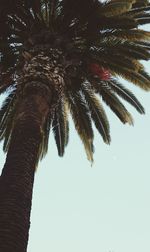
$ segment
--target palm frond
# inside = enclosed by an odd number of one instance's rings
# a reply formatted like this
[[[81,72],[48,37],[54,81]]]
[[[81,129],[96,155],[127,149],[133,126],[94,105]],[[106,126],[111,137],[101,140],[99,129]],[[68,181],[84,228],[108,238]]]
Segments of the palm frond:
[[[59,156],[63,156],[64,154],[66,144],[67,146],[69,133],[68,117],[68,113],[66,107],[66,105],[64,101],[60,101],[58,106],[55,111],[53,121],[52,123],[52,127],[56,143],[58,151]]]
[[[111,64],[108,63],[107,66],[109,70],[110,68],[110,70],[114,76],[118,75],[131,82],[142,89],[146,91],[149,91],[150,89],[150,82],[148,78],[144,75],[143,71],[137,72],[131,70],[126,68],[121,68],[119,65]]]
[[[11,138],[12,130],[13,130],[14,120],[16,112],[16,103],[17,101],[15,91],[12,91],[7,97],[4,101],[1,108],[0,113],[0,141],[4,139],[3,149],[5,153],[6,152],[8,151],[8,150]]]
[[[99,18],[96,24],[97,24],[97,25],[99,29],[99,30],[116,29],[133,29],[138,27],[138,25],[137,21],[129,16],[130,17],[125,16],[121,16],[107,17],[103,16],[105,17],[99,17]]]
[[[8,151],[10,145],[13,128],[14,114],[15,113],[11,113],[9,116],[8,120],[7,121],[7,126],[6,126],[3,138],[4,138],[3,151],[6,152]]]
[[[57,14],[57,10],[59,5],[59,0],[50,0],[48,1],[49,3],[49,26],[51,27],[52,26],[53,27],[55,23]]]
[[[116,30],[111,32],[107,32],[106,35],[109,36],[114,36],[118,38],[126,39],[132,41],[149,41],[150,39],[150,32],[138,29],[133,29],[129,30],[125,29],[127,30]]]
[[[136,0],[134,4],[133,3],[133,8],[142,8],[143,6],[147,6],[149,4],[149,0]]]
[[[45,124],[43,128],[43,132],[42,137],[43,138],[39,149],[39,158],[42,159],[47,154],[48,148],[49,138],[51,127],[51,123],[52,119],[51,121],[51,116],[49,115],[45,122]]]
[[[122,60],[122,55],[119,55],[112,53],[111,57],[109,54],[107,54],[102,56],[98,58],[99,63],[103,66],[103,65],[106,66],[107,64],[107,63],[111,65],[116,65],[117,67],[117,64],[120,68],[125,69],[126,69],[137,72],[142,69],[143,69],[143,65],[140,63],[138,62],[140,61],[134,60],[129,56],[128,55],[124,56],[124,60]]]
[[[146,113],[145,112],[143,107],[136,97],[135,97],[133,93],[126,88],[118,81],[114,79],[113,79],[105,83],[104,84],[104,85],[107,89],[107,85],[109,87],[118,95],[129,103],[134,107],[135,107],[138,112],[142,114]]]
[[[149,51],[150,51],[150,43],[149,42],[141,41],[137,41],[137,44],[142,47],[143,47]]]
[[[110,55],[111,53],[120,54],[118,55],[133,57],[134,59],[141,60],[147,60],[150,58],[150,54],[146,48],[142,47],[135,42],[129,41],[125,39],[120,39],[112,36],[112,37],[107,38],[104,37],[103,39],[96,42],[96,46],[91,48],[92,53],[94,54],[95,50],[97,55],[104,56],[108,54]]]
[[[133,5],[132,11],[131,9],[130,12],[128,14],[133,16],[138,14],[141,13],[145,12],[150,10],[150,6],[149,2],[145,3],[144,4],[144,0],[142,1],[140,6]]]
[[[13,88],[14,90],[15,86],[15,83],[12,75],[11,72],[5,73],[4,74],[1,70],[0,77],[0,94],[4,93],[5,91],[6,93],[6,89],[7,91],[9,87]]]
[[[131,10],[132,6],[132,4],[136,1],[134,0],[125,0],[127,1],[121,0],[116,0],[112,1],[106,2],[106,5],[105,3],[102,9],[103,11],[104,12],[100,14],[106,16],[108,17],[115,16],[117,16],[123,14]]]
[[[89,106],[89,110],[91,114],[91,117],[97,129],[103,138],[104,142],[108,144],[109,144],[111,139],[110,138],[110,134],[109,123],[107,117],[103,108],[100,102],[100,100],[98,100],[92,89],[88,88],[86,84],[83,87],[83,93],[87,102],[88,106]]]
[[[126,123],[130,123],[128,124],[133,125],[133,121],[132,117],[125,107],[120,101],[117,97],[111,90],[107,90],[107,89],[102,87],[100,88],[99,86],[98,90],[100,95],[104,101],[111,109],[121,121],[121,122],[125,124]]]
[[[67,96],[68,100],[68,104],[75,126],[76,129],[84,145],[88,160],[90,160],[92,163],[93,161],[93,132],[91,123],[91,119],[89,113],[89,111],[81,92],[68,92]]]
[[[11,121],[12,124],[12,120],[10,120],[10,115],[14,113],[14,107],[16,100],[16,98],[15,91],[12,91],[7,97],[4,101],[0,110],[0,140],[2,140],[5,134],[5,133],[7,126],[8,121]]]

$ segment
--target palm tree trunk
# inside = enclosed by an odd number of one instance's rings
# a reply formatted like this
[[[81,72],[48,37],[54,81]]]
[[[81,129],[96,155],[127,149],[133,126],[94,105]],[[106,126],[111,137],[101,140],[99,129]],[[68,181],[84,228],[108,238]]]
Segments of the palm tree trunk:
[[[42,127],[47,116],[49,108],[49,106],[46,99],[40,95],[36,93],[36,94],[29,95],[25,99],[24,97],[20,107],[18,110],[16,121],[13,132],[12,138],[4,167],[2,173],[0,177],[0,252],[26,252],[27,248],[28,236],[30,224],[30,218],[32,195],[33,186],[35,170],[36,163],[42,136]]]

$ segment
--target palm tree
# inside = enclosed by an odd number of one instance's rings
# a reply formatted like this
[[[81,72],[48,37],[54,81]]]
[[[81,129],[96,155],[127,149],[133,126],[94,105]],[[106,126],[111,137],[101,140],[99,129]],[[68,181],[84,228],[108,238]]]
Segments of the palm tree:
[[[135,96],[125,87],[121,84],[116,76],[120,76],[147,91],[150,90],[150,78],[140,60],[149,60],[150,38],[150,33],[138,27],[142,25],[150,23],[150,5],[148,0],[112,0],[108,1],[88,0],[1,0],[0,17],[0,94],[6,92],[7,97],[3,103],[0,112],[0,140],[4,140],[3,148],[7,155],[6,161],[0,177],[0,252],[25,252],[27,248],[28,234],[30,223],[31,200],[35,169],[39,160],[46,154],[48,147],[48,141],[50,130],[54,133],[59,156],[63,156],[68,140],[69,133],[68,114],[71,113],[76,129],[84,145],[88,158],[92,163],[94,150],[93,141],[94,136],[92,125],[92,121],[101,135],[105,143],[110,144],[109,123],[98,94],[123,123],[133,124],[132,117],[120,100],[120,98],[125,100],[135,107],[138,112],[144,114],[144,109]]]

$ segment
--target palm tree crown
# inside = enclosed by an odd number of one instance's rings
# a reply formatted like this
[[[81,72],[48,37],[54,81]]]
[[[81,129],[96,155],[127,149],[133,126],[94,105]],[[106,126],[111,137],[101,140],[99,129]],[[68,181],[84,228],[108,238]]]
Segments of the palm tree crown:
[[[139,28],[139,26],[150,23],[150,5],[148,0],[111,0],[107,1],[87,0],[1,0],[0,14],[0,93],[7,91],[7,97],[2,106],[0,113],[0,140],[4,140],[4,151],[7,151],[10,143],[12,131],[14,127],[17,113],[17,109],[24,93],[32,92],[36,92],[37,89],[47,93],[51,90],[53,97],[50,105],[49,114],[43,129],[43,139],[41,144],[39,156],[43,157],[47,150],[50,129],[54,130],[53,131],[57,146],[59,155],[63,156],[65,148],[68,142],[69,129],[68,120],[68,113],[71,113],[77,131],[84,145],[89,160],[93,160],[93,137],[92,120],[101,135],[105,143],[109,144],[110,140],[109,123],[100,100],[97,95],[98,94],[123,123],[133,124],[133,119],[118,97],[122,98],[134,106],[139,113],[144,113],[144,109],[135,96],[118,81],[117,76],[120,76],[133,83],[145,90],[150,90],[150,78],[144,69],[141,60],[149,60],[150,55],[149,51],[150,47],[150,33]],[[44,85],[38,85],[39,80]]]

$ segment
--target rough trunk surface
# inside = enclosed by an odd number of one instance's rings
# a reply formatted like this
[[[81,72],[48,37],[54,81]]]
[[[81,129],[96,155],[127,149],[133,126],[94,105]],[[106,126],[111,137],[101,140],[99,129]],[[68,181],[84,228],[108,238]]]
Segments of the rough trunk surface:
[[[35,168],[41,140],[42,132],[42,127],[48,112],[48,105],[46,100],[41,96],[36,94],[28,95],[28,98],[24,98],[19,109],[18,110],[16,122],[14,128],[11,142],[4,167],[2,173],[0,177],[0,252],[26,252],[27,250],[28,236],[30,224],[30,217],[32,197],[32,193],[34,178]]]

